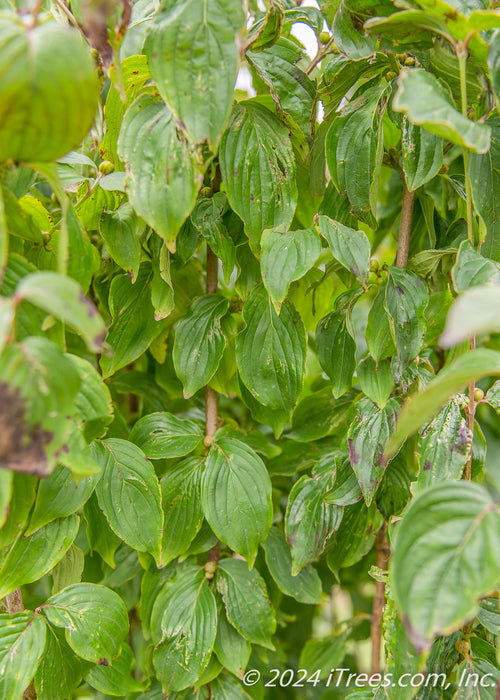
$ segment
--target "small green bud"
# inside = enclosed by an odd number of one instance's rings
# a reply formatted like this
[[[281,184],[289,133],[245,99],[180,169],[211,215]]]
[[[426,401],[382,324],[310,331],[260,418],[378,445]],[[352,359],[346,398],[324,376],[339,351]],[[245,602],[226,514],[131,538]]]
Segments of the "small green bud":
[[[320,42],[324,45],[328,43],[330,40],[331,36],[329,31],[325,30],[320,33],[320,34],[319,38]]]
[[[414,57],[410,56],[409,56],[405,59],[404,64],[405,66],[409,66],[411,67],[416,65],[416,60]]]
[[[386,80],[390,82],[391,81],[395,78],[397,77],[397,73],[393,71],[388,71],[385,75]]]
[[[114,171],[114,166],[112,162],[108,161],[103,161],[99,166],[99,172],[104,175],[108,175]]]
[[[372,272],[377,273],[379,269],[379,261],[375,258],[371,258],[369,268],[370,272]]]
[[[211,197],[213,194],[213,189],[210,187],[203,187],[200,191],[200,195],[204,197]]]

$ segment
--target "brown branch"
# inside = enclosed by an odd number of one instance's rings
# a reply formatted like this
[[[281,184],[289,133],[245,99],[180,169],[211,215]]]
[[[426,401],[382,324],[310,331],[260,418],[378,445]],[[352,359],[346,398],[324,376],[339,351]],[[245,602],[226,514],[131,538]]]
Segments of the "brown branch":
[[[21,589],[22,588],[16,588],[13,592],[5,596],[5,606],[8,614],[13,614],[23,612],[25,611]]]
[[[407,186],[406,179],[403,173],[402,177],[403,183],[403,194],[401,215],[398,242],[396,262],[396,266],[402,268],[406,267],[408,260],[413,214],[415,195],[415,190],[410,191]]]
[[[380,673],[380,659],[382,643],[382,627],[383,613],[385,602],[385,583],[382,581],[376,581],[374,598],[371,621],[371,675]],[[387,570],[389,554],[389,547],[386,534],[388,524],[384,523],[377,533],[376,544],[376,566],[383,571]]]

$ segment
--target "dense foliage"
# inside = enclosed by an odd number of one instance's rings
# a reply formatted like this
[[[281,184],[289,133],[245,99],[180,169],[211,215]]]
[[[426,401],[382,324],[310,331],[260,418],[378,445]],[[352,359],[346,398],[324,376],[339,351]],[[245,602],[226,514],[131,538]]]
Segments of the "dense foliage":
[[[127,697],[214,700],[285,698],[493,699],[500,676],[498,587],[500,580],[500,380],[500,194],[500,13],[489,0],[326,0],[311,8],[289,0],[224,0],[52,1],[19,8],[0,0],[0,700]],[[298,22],[317,37],[318,53],[311,61],[296,36]],[[420,682],[386,684],[380,669],[394,678],[421,673]],[[360,674],[357,685],[332,673],[341,668]],[[489,681],[476,687],[461,682],[465,671]],[[445,678],[436,688],[423,681],[429,672]],[[253,87],[234,89],[242,69]]]

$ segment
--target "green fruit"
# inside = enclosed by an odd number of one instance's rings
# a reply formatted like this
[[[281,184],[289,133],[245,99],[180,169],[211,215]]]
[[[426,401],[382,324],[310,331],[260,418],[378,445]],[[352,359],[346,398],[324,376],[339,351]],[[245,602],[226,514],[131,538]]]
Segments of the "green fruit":
[[[404,64],[405,66],[409,66],[411,67],[416,65],[416,59],[413,57],[409,56],[405,59]]]
[[[112,162],[108,161],[103,161],[99,166],[99,172],[105,175],[112,173],[114,170],[114,166]]]
[[[369,274],[369,284],[376,284],[378,281],[378,277],[376,273],[371,271]]]
[[[210,187],[202,187],[200,191],[200,195],[204,197],[211,197],[213,194],[213,189]]]
[[[388,71],[385,76],[386,80],[390,82],[392,80],[397,77],[397,73],[393,71]]]
[[[484,392],[483,390],[479,388],[475,388],[474,395],[474,401],[477,402],[481,401],[484,397]]]
[[[320,34],[319,38],[320,42],[324,45],[328,43],[330,40],[331,36],[329,31],[325,30],[320,33]]]
[[[31,162],[44,162],[56,160],[78,145],[87,133],[93,121],[98,103],[99,93],[97,75],[86,44],[75,30],[63,27],[54,21],[43,22],[31,29],[15,18],[0,15],[0,162],[10,159]]]
[[[376,273],[379,269],[379,261],[375,258],[371,258],[370,262],[369,267],[370,272],[372,272]]]

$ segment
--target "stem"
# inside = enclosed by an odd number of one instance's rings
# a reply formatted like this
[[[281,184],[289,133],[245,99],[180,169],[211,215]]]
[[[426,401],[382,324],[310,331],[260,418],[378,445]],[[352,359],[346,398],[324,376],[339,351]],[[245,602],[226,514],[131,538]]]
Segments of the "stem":
[[[374,601],[373,603],[371,627],[371,675],[380,673],[380,659],[382,643],[382,625],[383,613],[385,602],[385,583],[382,581],[376,581]],[[386,534],[388,524],[384,523],[377,533],[376,546],[376,566],[383,571],[387,570],[389,554],[389,547]]]
[[[332,46],[334,42],[333,36],[328,43],[321,49],[318,50],[318,52],[309,65],[305,70],[305,74],[309,75],[320,61],[329,53]]]
[[[371,620],[371,675],[378,674],[380,670],[380,661],[382,642],[382,625],[385,600],[385,583],[381,581],[376,581]],[[401,215],[396,262],[396,266],[402,268],[406,267],[408,260],[415,196],[415,191],[409,191],[404,173],[402,175],[403,185],[403,194]],[[390,549],[387,538],[387,524],[385,521],[377,533],[376,544],[376,566],[383,571],[387,570]]]
[[[463,151],[464,171],[464,175],[466,195],[466,209],[468,240],[474,248],[475,243],[474,236],[474,218],[471,181],[468,173],[469,155],[468,149],[464,147]],[[467,481],[471,481],[472,457],[472,446],[476,407],[475,396],[475,380],[470,382],[468,391],[469,399],[469,405],[466,412],[467,416],[467,426],[472,435],[471,444],[467,462],[464,468],[462,478]],[[467,117],[467,84],[466,79],[467,57],[467,49],[465,44],[460,41],[457,45],[457,55],[460,73],[461,101],[461,107],[462,115]],[[476,348],[476,337],[474,336],[470,339],[469,349],[473,352]]]
[[[25,611],[21,589],[22,588],[18,587],[12,593],[8,594],[5,598],[5,603],[6,609],[8,614],[13,614],[23,612]]]
[[[408,260],[412,222],[415,198],[415,190],[410,191],[407,185],[405,176],[403,172],[402,178],[403,182],[403,194],[401,215],[398,242],[396,261],[396,266],[402,268],[406,267]]]

